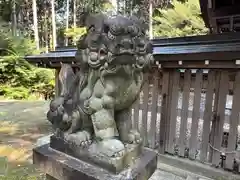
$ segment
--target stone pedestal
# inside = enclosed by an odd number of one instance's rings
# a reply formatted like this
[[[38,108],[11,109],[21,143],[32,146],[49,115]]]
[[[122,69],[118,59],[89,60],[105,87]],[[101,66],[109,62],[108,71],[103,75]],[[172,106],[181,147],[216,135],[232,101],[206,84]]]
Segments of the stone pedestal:
[[[89,161],[84,160],[80,160],[74,157],[60,151],[51,148],[49,144],[48,144],[37,147],[33,150],[33,163],[37,165],[40,169],[46,173],[47,179],[52,180],[113,180],[145,180],[149,179],[154,172],[157,166],[157,154],[153,151],[143,147],[140,157],[135,160],[133,164],[119,172],[112,172],[105,167],[100,164],[92,163]]]
[[[57,137],[53,135],[50,140],[50,146],[51,148],[59,151],[86,162],[94,164],[103,168],[115,174],[121,172],[124,168],[128,167],[135,162],[135,161],[142,153],[142,146],[139,144],[125,144],[125,149],[126,153],[123,158],[115,157],[117,158],[111,158],[107,156],[100,153],[99,152],[99,147],[98,147],[96,142],[94,142],[89,146],[85,147],[79,146],[75,144],[64,141],[63,138]]]

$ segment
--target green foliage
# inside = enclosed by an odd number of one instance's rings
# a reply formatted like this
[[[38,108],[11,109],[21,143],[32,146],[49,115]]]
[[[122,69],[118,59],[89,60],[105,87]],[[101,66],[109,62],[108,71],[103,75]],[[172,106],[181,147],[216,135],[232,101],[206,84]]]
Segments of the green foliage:
[[[78,5],[78,10],[80,10],[80,12],[87,11],[87,12],[96,13],[101,12],[104,8],[106,4],[106,3],[110,2],[106,0],[76,0],[76,1]]]
[[[12,0],[0,0],[0,73],[0,96],[17,99],[25,99],[29,98],[34,94],[40,94],[44,96],[50,96],[53,94],[54,84],[54,75],[53,70],[36,68],[25,61],[23,57],[28,54],[37,54],[41,52],[35,50],[35,44],[32,37],[33,33],[31,29],[33,22],[32,17],[31,2],[16,0],[16,10],[17,18],[22,17],[19,20],[17,32],[18,36],[12,36],[11,28],[12,4]],[[191,0],[185,1],[173,0],[171,3],[174,8],[160,8],[156,10],[159,13],[154,12],[154,36],[165,36],[170,37],[196,35],[209,33],[200,15],[200,8],[198,0]],[[45,1],[37,0],[37,6],[39,30],[40,42],[41,46],[46,45],[45,43],[51,44],[51,33],[45,33],[51,30],[51,18],[46,19],[51,13],[50,0]],[[75,42],[83,35],[87,32],[85,28],[72,27],[65,33],[65,19],[66,7],[66,1],[62,0],[56,0],[56,18],[59,37],[68,36]],[[113,8],[109,1],[103,0],[82,0],[84,1],[76,0],[77,8],[77,20],[79,20],[81,12],[105,12],[105,13]],[[124,2],[126,9],[123,11],[126,13],[134,9],[138,9],[142,15],[148,11],[148,7],[149,1],[143,0],[130,1],[128,0]],[[153,7],[155,8],[159,7],[165,1],[153,0]],[[72,24],[73,19],[71,14],[73,9],[73,1],[71,1],[69,22]],[[117,3],[123,5],[123,1],[121,0]]]
[[[22,99],[26,99],[28,98],[30,93],[29,89],[28,89],[24,87],[19,86],[19,87],[6,86],[2,86],[1,88],[0,86],[0,93],[4,94],[4,97],[11,99],[16,99],[20,100]]]
[[[7,62],[3,63],[0,63],[0,74],[1,72],[0,79],[1,79],[0,86],[0,95],[2,95],[6,97],[6,98],[15,99],[28,99],[31,95],[33,93],[40,94],[43,96],[47,97],[52,96],[54,89],[54,75],[53,70],[48,69],[36,68],[30,65],[24,60],[22,58],[16,57],[12,57],[11,55],[11,58],[5,58],[3,59]],[[13,58],[16,61],[12,61]],[[10,59],[11,61],[6,61]]]
[[[176,0],[172,1],[173,8],[165,9],[157,9],[160,13],[160,15],[154,17],[155,25],[153,29],[154,29],[154,36],[157,37],[161,36],[172,37],[186,36],[195,35],[200,35],[208,33],[208,29],[205,26],[204,22],[200,16],[201,13],[200,10],[199,0],[189,0],[184,3]]]
[[[103,3],[103,9],[104,11],[108,11],[109,9],[113,9],[113,5],[111,3],[107,2],[105,3]]]
[[[55,81],[54,80],[54,71],[49,69],[48,69],[39,68],[35,69],[35,77],[34,82],[36,83],[32,86],[31,91],[32,93],[36,93],[44,95],[45,97],[49,97],[53,96],[54,92]]]
[[[4,25],[4,23],[0,24],[1,28],[0,33],[0,39],[2,43],[0,45],[0,54],[1,52],[0,61],[0,96],[3,96],[7,98],[14,99],[25,99],[29,98],[32,93],[37,93],[45,95],[48,94],[52,94],[54,87],[53,83],[54,75],[53,70],[36,68],[28,63],[24,58],[25,55],[30,54],[34,54],[39,53],[35,48],[33,41],[25,37],[21,36],[16,36],[14,37]]]
[[[84,27],[71,27],[73,28],[68,29],[65,33],[66,36],[72,38],[73,40],[73,42],[77,42],[78,39],[85,34],[86,34],[86,28]]]
[[[27,86],[31,85],[31,81],[32,75],[31,71],[32,67],[21,57],[17,56],[10,55],[12,56],[5,56],[1,57],[0,62],[0,83],[3,84],[12,84],[10,85],[16,87],[19,86]]]

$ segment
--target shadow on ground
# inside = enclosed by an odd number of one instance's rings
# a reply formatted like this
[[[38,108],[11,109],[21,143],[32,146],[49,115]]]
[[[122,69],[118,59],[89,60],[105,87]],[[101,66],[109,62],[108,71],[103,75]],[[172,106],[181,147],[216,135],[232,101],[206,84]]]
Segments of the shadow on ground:
[[[38,138],[50,134],[52,131],[51,127],[49,123],[46,119],[46,110],[47,112],[49,102],[38,101],[30,102],[29,101],[3,102],[0,101],[0,158],[1,156],[0,165],[0,174],[8,174],[8,176],[20,176],[25,177],[35,175],[39,176],[40,172],[32,165],[32,149]],[[7,165],[7,173],[5,171]]]

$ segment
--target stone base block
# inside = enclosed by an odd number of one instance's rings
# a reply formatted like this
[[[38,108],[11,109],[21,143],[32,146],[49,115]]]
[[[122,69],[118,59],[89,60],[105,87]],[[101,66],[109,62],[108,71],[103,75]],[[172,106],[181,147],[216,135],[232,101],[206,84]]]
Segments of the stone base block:
[[[39,147],[36,147],[33,151],[33,163],[39,166],[41,170],[47,174],[47,177],[51,177],[52,179],[61,180],[145,180],[149,179],[157,168],[157,153],[153,151],[146,148],[143,148],[141,156],[137,159],[133,165],[117,174],[115,174],[107,170],[93,164],[75,158],[59,151],[53,149],[47,144]]]
[[[73,145],[75,144],[70,144],[62,139],[55,136],[51,136],[50,147],[63,153],[84,161],[101,167],[116,174],[120,172],[124,169],[128,167],[135,162],[135,161],[142,153],[142,145],[136,144],[137,145],[131,144],[126,144],[125,147],[126,153],[123,158],[114,158],[108,157],[105,155],[99,154],[97,143],[93,142],[90,146],[83,148],[79,146]]]

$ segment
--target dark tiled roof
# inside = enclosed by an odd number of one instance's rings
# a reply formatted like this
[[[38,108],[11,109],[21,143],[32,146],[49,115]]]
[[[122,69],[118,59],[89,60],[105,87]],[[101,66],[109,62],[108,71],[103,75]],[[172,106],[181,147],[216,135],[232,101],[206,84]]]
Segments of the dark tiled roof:
[[[190,61],[219,60],[223,61],[228,60],[233,60],[240,59],[240,33],[228,33],[230,34],[197,36],[189,37],[157,39],[152,40],[154,49],[153,48],[153,53],[156,61],[162,62],[179,61]],[[38,55],[26,56],[26,60],[32,63],[39,63],[43,64],[56,63],[64,62],[62,63],[74,63],[76,50],[75,48],[62,48],[55,51]]]

